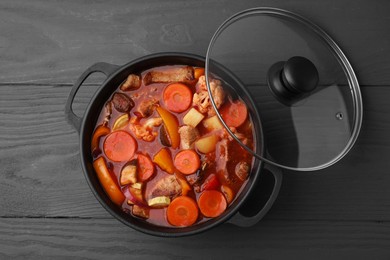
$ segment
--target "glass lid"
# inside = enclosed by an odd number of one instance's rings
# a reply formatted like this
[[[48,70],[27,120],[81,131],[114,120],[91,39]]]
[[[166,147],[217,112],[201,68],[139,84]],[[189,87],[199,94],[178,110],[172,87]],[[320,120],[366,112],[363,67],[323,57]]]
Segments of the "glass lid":
[[[362,124],[362,100],[358,82],[350,63],[335,42],[320,28],[299,15],[283,10],[271,8],[256,8],[243,11],[229,18],[218,28],[210,42],[206,58],[206,82],[211,102],[225,128],[242,146],[256,157],[268,163],[287,169],[301,171],[310,171],[322,169],[334,164],[347,154],[357,139]],[[266,153],[253,151],[232,133],[239,132],[239,127],[233,130],[231,121],[223,117],[225,104],[220,105],[212,95],[212,81],[222,70],[231,74],[234,79],[224,83],[225,89],[232,94],[233,98],[229,103],[242,102],[254,105],[260,116],[262,130],[265,140]]]

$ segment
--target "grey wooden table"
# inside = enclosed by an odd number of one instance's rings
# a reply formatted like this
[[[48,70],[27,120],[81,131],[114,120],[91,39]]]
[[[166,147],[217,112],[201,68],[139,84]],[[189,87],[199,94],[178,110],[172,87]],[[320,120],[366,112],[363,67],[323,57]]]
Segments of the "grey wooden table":
[[[382,259],[390,259],[390,5],[388,1],[321,1],[317,0],[285,1],[75,1],[55,1],[1,0],[0,6],[0,259],[17,258],[51,259],[56,258],[149,259]],[[258,6],[271,6],[292,10],[310,19],[325,29],[341,46],[355,69],[362,90],[364,106],[364,118],[362,130],[356,145],[343,160],[328,169],[307,174],[287,172],[278,198],[268,215],[253,228],[240,228],[225,224],[203,234],[179,239],[167,239],[148,236],[128,228],[111,217],[94,198],[83,176],[79,157],[78,134],[67,122],[64,115],[64,106],[73,83],[86,68],[96,62],[103,61],[120,65],[147,54],[164,51],[180,51],[204,55],[210,38],[220,23],[231,15],[241,10]],[[81,116],[92,96],[104,77],[95,73],[76,97],[75,109]]]

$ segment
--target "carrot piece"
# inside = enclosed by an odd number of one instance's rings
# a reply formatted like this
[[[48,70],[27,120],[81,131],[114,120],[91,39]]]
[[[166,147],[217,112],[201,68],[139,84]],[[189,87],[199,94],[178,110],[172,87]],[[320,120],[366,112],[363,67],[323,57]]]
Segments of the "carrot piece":
[[[109,134],[106,138],[104,142],[103,148],[106,155],[110,160],[117,162],[126,161],[130,160],[133,156],[137,148],[137,144],[134,138],[128,133],[124,131],[116,131]]]
[[[175,172],[175,176],[179,183],[180,183],[182,190],[181,194],[184,196],[186,196],[187,195],[190,190],[191,192],[191,187],[184,176],[179,172]]]
[[[183,227],[190,226],[195,223],[197,219],[199,214],[197,205],[195,201],[189,197],[185,196],[180,196],[173,200],[170,204],[167,209],[167,218],[170,224],[175,226],[179,226]]]
[[[171,141],[171,147],[174,149],[178,148],[180,143],[180,136],[178,132],[179,124],[177,118],[172,114],[168,111],[160,107],[155,108],[161,117],[165,126]]]
[[[201,194],[199,198],[198,203],[200,210],[204,216],[209,217],[216,217],[222,214],[225,210],[227,206],[227,204],[226,200],[224,196],[221,192],[214,190],[206,190]]]
[[[163,170],[170,174],[173,174],[174,172],[174,167],[170,152],[169,151],[167,148],[162,148],[153,158],[153,162],[154,162]]]
[[[192,95],[193,97],[191,90],[185,85],[181,83],[174,83],[169,85],[164,89],[163,96],[164,103],[168,110],[179,113],[183,112],[189,108],[189,107],[192,103]]]
[[[203,68],[195,68],[194,71],[194,75],[195,79],[199,79],[200,77],[201,76],[205,74],[205,69]]]
[[[91,143],[91,151],[93,152],[97,149],[99,145],[99,141],[100,137],[104,136],[110,133],[110,129],[107,126],[103,125],[99,125],[94,132]]]
[[[243,124],[246,120],[248,114],[246,105],[241,101],[236,101],[232,102],[228,102],[223,105],[219,111],[226,124],[231,127],[238,127]]]
[[[142,154],[138,154],[137,156],[138,162],[138,177],[142,182],[147,180],[153,175],[154,171],[154,165],[150,157]]]
[[[93,166],[100,182],[109,198],[116,204],[120,206],[123,202],[125,199],[125,197],[118,185],[114,180],[111,175],[106,165],[105,159],[102,157],[100,157],[93,162]]]
[[[177,170],[186,175],[195,173],[200,166],[200,159],[198,154],[193,150],[185,150],[181,151],[176,155],[174,160],[174,164]]]

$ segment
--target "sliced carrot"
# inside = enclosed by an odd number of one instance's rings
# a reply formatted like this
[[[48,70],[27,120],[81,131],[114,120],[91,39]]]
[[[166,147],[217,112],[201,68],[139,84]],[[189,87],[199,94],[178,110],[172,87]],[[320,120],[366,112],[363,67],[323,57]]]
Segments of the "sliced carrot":
[[[193,95],[190,89],[185,84],[179,83],[174,83],[169,85],[164,89],[163,96],[164,103],[167,109],[173,112],[181,113],[188,109],[189,107],[192,103],[192,97]]]
[[[179,226],[183,227],[190,226],[195,223],[197,219],[199,214],[197,205],[195,201],[189,197],[185,196],[180,196],[173,200],[168,207],[167,212],[167,218],[170,224],[175,226]]]
[[[126,161],[130,160],[133,156],[137,148],[137,143],[133,137],[128,133],[124,131],[115,131],[107,136],[104,142],[103,148],[106,155],[110,160],[117,162]]]
[[[194,71],[194,75],[195,79],[199,79],[200,77],[201,76],[205,74],[205,69],[203,68],[195,68]]]
[[[153,158],[153,162],[154,162],[163,170],[170,174],[173,174],[174,172],[174,167],[171,155],[168,149],[166,148],[162,148]]]
[[[206,190],[201,194],[199,198],[198,203],[200,210],[204,216],[209,217],[216,217],[222,214],[225,210],[227,206],[227,204],[226,200],[224,196],[221,192],[214,190]]]
[[[229,101],[222,106],[219,112],[227,125],[231,127],[238,127],[243,124],[246,120],[248,114],[246,105],[241,101],[237,101],[231,102]]]
[[[99,145],[99,141],[101,137],[106,135],[110,133],[110,129],[107,126],[103,125],[99,125],[94,132],[93,135],[91,143],[91,151],[93,152],[97,149]]]
[[[142,182],[147,180],[153,175],[154,171],[154,165],[152,161],[149,156],[141,154],[139,154],[137,155],[138,163],[138,177]]]
[[[176,155],[174,160],[174,164],[177,170],[184,174],[192,174],[196,172],[199,169],[200,165],[200,159],[198,154],[193,150],[185,150],[181,151]]]
[[[161,117],[165,126],[171,141],[171,147],[174,149],[178,148],[180,143],[180,136],[178,132],[179,124],[177,118],[172,114],[168,111],[160,107],[155,108]]]
[[[124,195],[120,189],[118,184],[115,182],[110,173],[106,165],[105,159],[102,157],[100,157],[93,162],[93,166],[100,182],[104,189],[106,193],[114,203],[120,206],[123,202],[125,200],[125,196]]]

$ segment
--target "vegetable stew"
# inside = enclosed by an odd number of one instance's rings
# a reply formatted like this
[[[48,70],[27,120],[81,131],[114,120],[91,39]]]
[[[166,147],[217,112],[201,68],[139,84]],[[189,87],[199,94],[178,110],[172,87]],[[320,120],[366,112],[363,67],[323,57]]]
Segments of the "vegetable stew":
[[[103,188],[112,201],[129,214],[158,226],[179,227],[191,226],[219,216],[227,210],[241,191],[249,176],[253,162],[252,156],[235,141],[224,128],[212,107],[207,90],[203,68],[179,65],[157,67],[135,74],[130,74],[124,82],[118,87],[105,104],[99,116],[91,142],[91,149],[94,169]],[[222,116],[234,134],[244,143],[253,149],[253,126],[245,104],[240,100],[235,100],[223,89],[224,81],[215,75],[210,82],[211,91]]]

